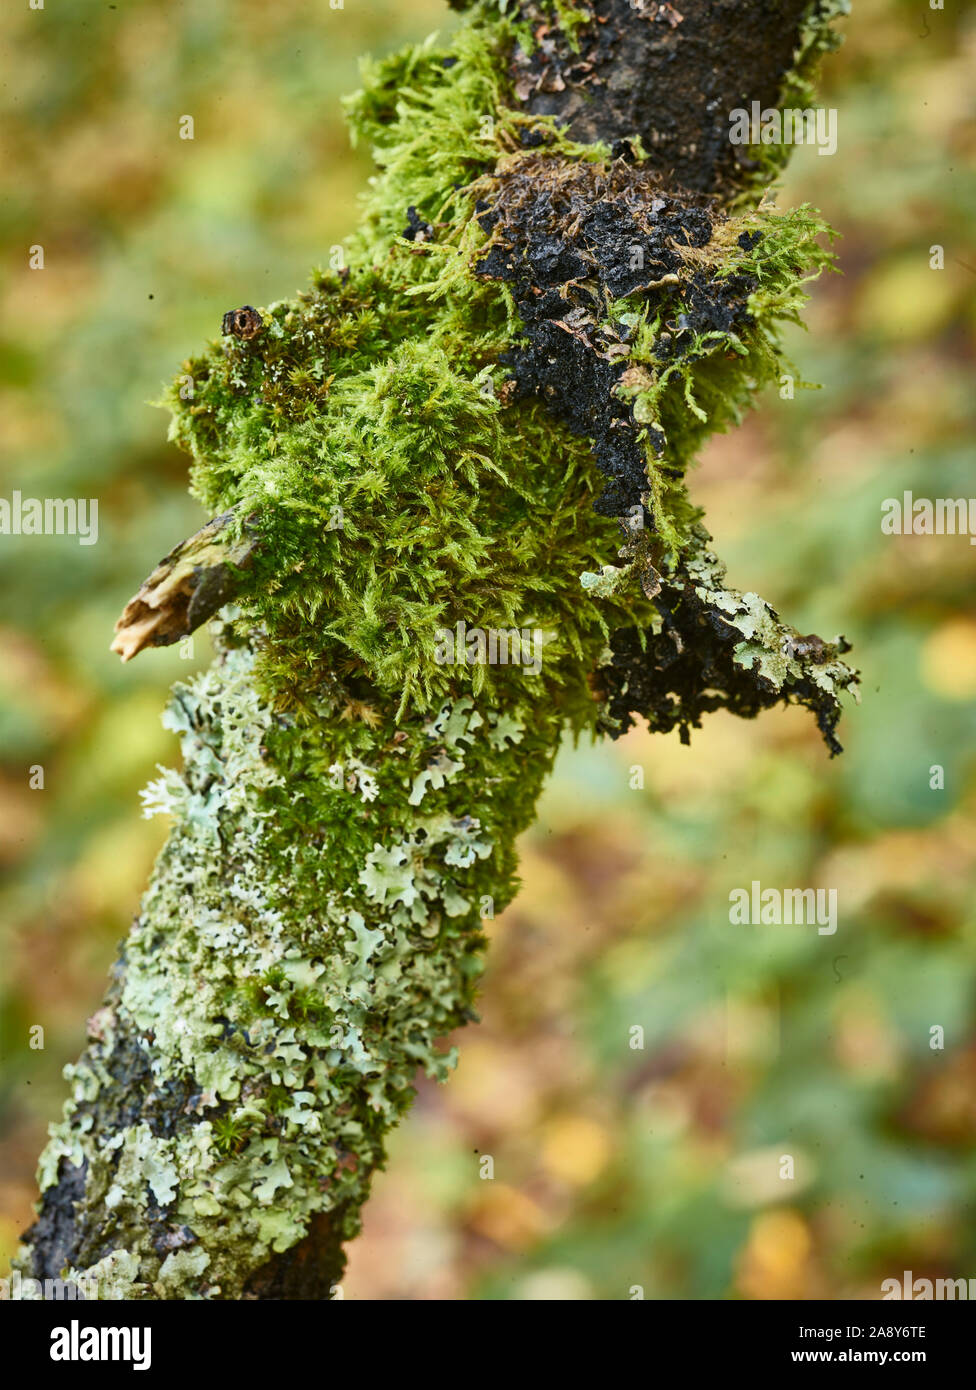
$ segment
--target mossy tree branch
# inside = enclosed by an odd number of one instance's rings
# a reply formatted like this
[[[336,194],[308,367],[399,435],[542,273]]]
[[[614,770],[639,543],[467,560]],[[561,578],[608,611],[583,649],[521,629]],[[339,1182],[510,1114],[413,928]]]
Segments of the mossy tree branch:
[[[729,589],[683,477],[704,437],[731,424],[781,365],[777,326],[801,310],[804,279],[829,263],[813,212],[775,213],[756,191],[783,151],[736,152],[726,139],[729,108],[804,90],[842,0],[484,3],[448,47],[429,43],[369,68],[349,111],[355,132],[372,143],[382,173],[345,265],[293,301],[230,312],[222,339],[187,365],[172,396],[173,437],[193,455],[192,488],[216,520],[169,555],[126,608],[115,647],[124,655],[179,637],[233,597],[216,624],[213,668],[176,689],[166,720],[182,739],[184,771],[167,773],[146,792],[147,810],[170,813],[173,825],[80,1062],[67,1070],[73,1091],[40,1164],[41,1203],[18,1260],[24,1275],[100,1279],[103,1297],[325,1298],[338,1279],[389,1130],[409,1106],[416,1067],[443,1080],[453,1062],[439,1040],[472,1016],[486,921],[516,892],[516,837],[529,823],[564,727],[618,735],[638,715],[684,735],[720,705],[747,717],[784,700],[811,707],[833,751],[840,692],[857,690],[842,643],[796,633],[759,597]]]

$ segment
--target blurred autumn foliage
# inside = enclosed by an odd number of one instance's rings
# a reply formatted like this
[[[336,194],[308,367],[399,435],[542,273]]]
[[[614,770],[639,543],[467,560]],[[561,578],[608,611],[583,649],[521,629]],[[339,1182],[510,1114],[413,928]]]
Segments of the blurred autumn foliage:
[[[693,482],[735,584],[766,596],[803,631],[848,635],[864,675],[864,701],[841,725],[846,754],[831,763],[802,711],[775,712],[750,725],[716,714],[689,746],[636,731],[616,744],[566,749],[523,850],[524,893],[493,928],[479,1024],[459,1036],[461,1063],[447,1088],[420,1081],[415,1112],[396,1136],[343,1285],[346,1298],[565,1299],[650,1297],[877,1298],[887,1276],[976,1277],[976,967],[976,618],[972,599],[976,554],[964,536],[883,536],[880,505],[887,496],[967,497],[973,490],[976,187],[972,175],[976,15],[965,7],[855,0],[845,47],[826,68],[822,99],[839,110],[839,152],[798,149],[777,201],[815,203],[841,232],[838,275],[815,284],[807,332],[789,340],[801,377],[823,389],[765,396],[751,420],[711,445]],[[207,659],[203,638],[191,663],[170,648],[122,669],[107,650],[115,616],[156,559],[204,520],[185,492],[186,460],[165,442],[165,418],[146,404],[232,307],[286,296],[352,227],[369,160],[348,148],[338,97],[357,86],[356,59],[455,22],[437,0],[351,0],[339,11],[323,0],[133,0],[8,11],[1,21],[15,56],[3,92],[1,495],[98,497],[100,541],[0,536],[5,601],[0,622],[0,952],[3,962],[0,1095],[0,1257],[30,1220],[34,1161],[119,941],[128,925],[165,827],[139,819],[137,790],[177,751],[158,721],[169,684]],[[837,888],[839,930],[729,925],[728,892],[751,883]],[[32,245],[44,246],[44,271],[27,268]],[[178,138],[185,114],[194,116],[194,140]],[[930,268],[931,247],[944,246],[944,270]],[[44,1027],[44,1049],[27,1046],[33,1026]],[[944,1051],[929,1047],[933,1026],[945,1029]]]

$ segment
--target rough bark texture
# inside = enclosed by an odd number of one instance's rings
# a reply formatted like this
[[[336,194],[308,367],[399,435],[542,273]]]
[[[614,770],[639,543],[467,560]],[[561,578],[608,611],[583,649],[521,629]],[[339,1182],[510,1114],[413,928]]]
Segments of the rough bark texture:
[[[729,109],[757,100],[769,107],[824,44],[825,21],[843,5],[795,0],[683,0],[673,5],[596,0],[590,5],[480,7],[451,52],[423,50],[379,68],[352,114],[388,171],[348,270],[291,304],[224,320],[228,340],[191,366],[199,395],[191,413],[175,400],[176,436],[196,456],[195,490],[222,517],[171,554],[131,603],[117,639],[123,655],[181,635],[227,597],[245,557],[252,571],[218,630],[215,667],[177,692],[168,719],[182,737],[186,768],[155,785],[149,803],[175,820],[82,1060],[69,1071],[74,1093],[41,1163],[42,1202],[18,1260],[24,1275],[100,1279],[102,1297],[329,1298],[390,1129],[409,1104],[415,1067],[443,1078],[451,1062],[437,1041],[472,1015],[484,923],[515,893],[515,837],[528,823],[564,724],[619,734],[636,714],[684,734],[719,704],[746,716],[786,699],[810,706],[834,749],[838,694],[855,683],[835,644],[797,635],[761,599],[729,590],[680,478],[708,429],[727,424],[778,362],[771,324],[798,305],[803,261],[818,266],[814,223],[726,212],[756,171],[727,140]],[[489,670],[483,649],[446,665],[433,646],[458,618],[474,630],[556,631],[545,666]],[[396,114],[398,87],[408,79],[444,96],[434,114]],[[379,467],[403,514],[376,519]],[[445,155],[436,111],[459,132],[457,156]],[[345,427],[352,474],[329,461]],[[242,438],[257,462],[240,466]]]
[[[591,8],[595,19],[577,32],[578,53],[556,39],[551,54],[545,45],[530,56],[520,55],[516,63],[518,90],[529,93],[525,108],[534,114],[555,116],[579,142],[615,141],[639,134],[648,155],[648,164],[675,186],[708,193],[726,192],[741,182],[743,169],[729,140],[729,111],[758,100],[764,109],[777,106],[785,75],[793,64],[802,22],[809,9],[807,0],[692,0],[672,5],[646,0],[595,0]]]

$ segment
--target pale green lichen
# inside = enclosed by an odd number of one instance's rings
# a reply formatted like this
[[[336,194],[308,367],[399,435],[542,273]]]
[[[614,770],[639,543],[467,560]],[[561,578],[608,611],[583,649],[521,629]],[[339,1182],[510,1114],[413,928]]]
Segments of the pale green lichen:
[[[158,783],[150,809],[165,809],[174,823],[127,946],[122,995],[73,1075],[73,1099],[46,1152],[44,1186],[54,1181],[59,1159],[89,1163],[85,1202],[101,1203],[103,1238],[138,1259],[138,1279],[130,1268],[129,1296],[184,1297],[188,1288],[223,1298],[240,1296],[248,1270],[299,1240],[315,1211],[349,1212],[342,1234],[353,1235],[374,1168],[383,1161],[383,1134],[409,1104],[416,1067],[442,1079],[454,1061],[437,1040],[468,1016],[480,967],[481,902],[500,910],[514,891],[514,836],[526,823],[554,752],[560,720],[539,688],[536,709],[464,697],[425,717],[344,728],[330,699],[323,702],[315,727],[273,711],[256,694],[251,649],[231,645],[212,668],[176,691],[167,721],[181,732],[185,770]],[[145,1040],[156,1087],[183,1078],[192,1086],[172,1134],[155,1133],[148,1122],[97,1135],[78,1113],[80,1102],[97,1109],[119,1019],[124,1016]],[[367,755],[381,793],[368,807],[332,779],[296,774],[338,754],[345,761],[351,742]],[[194,1246],[161,1258],[148,1204],[151,1197],[167,1230],[192,1229]],[[286,780],[274,768],[284,747],[293,774]]]

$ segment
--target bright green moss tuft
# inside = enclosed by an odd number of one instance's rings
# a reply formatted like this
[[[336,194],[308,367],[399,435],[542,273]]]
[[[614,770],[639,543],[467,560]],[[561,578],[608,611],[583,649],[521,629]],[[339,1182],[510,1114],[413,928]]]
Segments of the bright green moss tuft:
[[[661,290],[651,301],[636,305],[624,300],[614,310],[614,320],[629,324],[636,337],[619,395],[632,403],[635,418],[664,432],[667,461],[684,471],[693,463],[707,436],[738,424],[760,390],[777,381],[788,366],[782,355],[780,325],[785,322],[801,324],[801,310],[808,297],[805,286],[834,263],[828,243],[836,234],[808,205],[782,214],[764,203],[759,209],[721,222],[707,247],[682,251],[687,264],[676,285]],[[730,324],[681,330],[690,281],[704,278],[716,289],[724,283],[738,286],[739,305],[730,303]],[[656,469],[654,451],[648,450],[649,470]],[[687,545],[686,526],[677,535]]]

